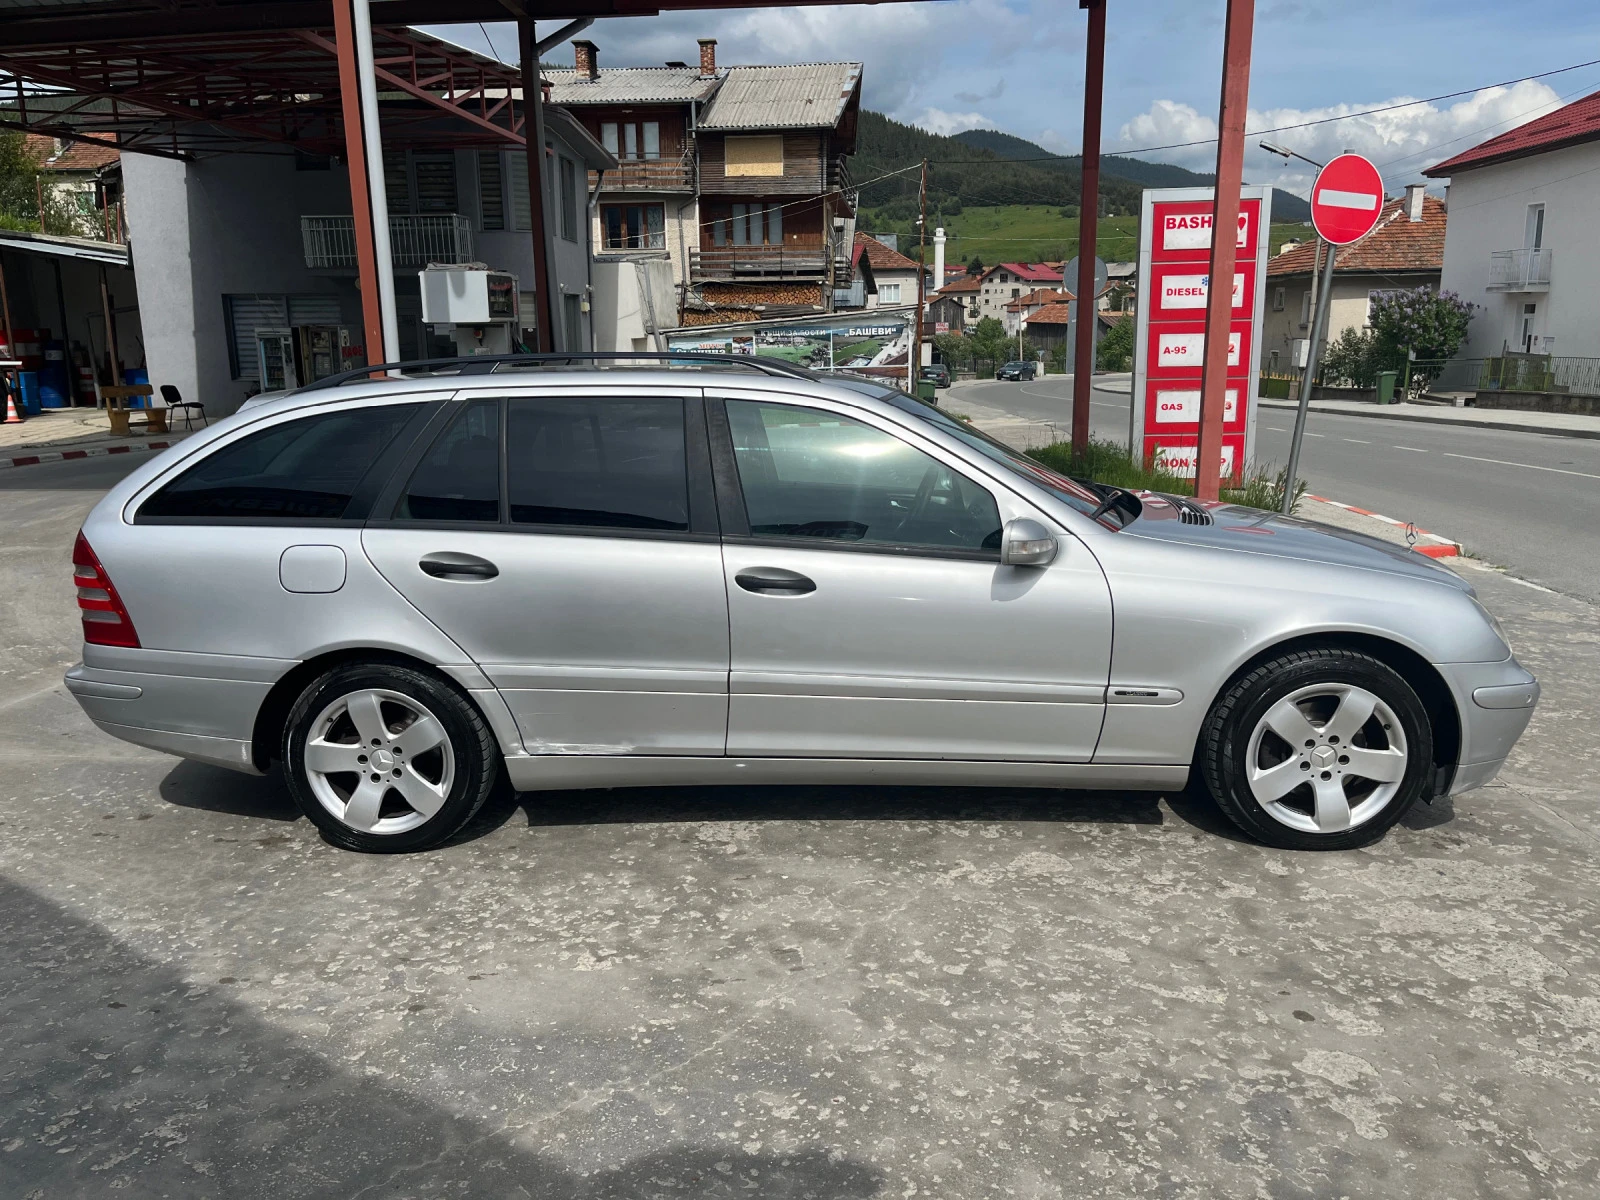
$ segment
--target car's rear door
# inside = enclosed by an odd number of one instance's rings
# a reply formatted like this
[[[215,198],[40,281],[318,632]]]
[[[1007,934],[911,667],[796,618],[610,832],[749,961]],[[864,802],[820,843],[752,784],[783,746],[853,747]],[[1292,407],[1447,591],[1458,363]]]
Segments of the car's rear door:
[[[1045,569],[1001,565],[998,539],[1005,520],[1025,516],[1055,524],[948,451],[874,414],[821,400],[719,387],[710,399],[731,633],[729,754],[1081,762],[1091,759],[1102,723],[1111,644],[1111,602],[1105,576],[1087,547],[1062,531],[1060,555]]]
[[[556,389],[509,385],[503,393],[459,398],[448,418],[401,472],[363,535],[367,552],[390,582],[461,645],[505,696],[530,752],[581,754],[723,754],[727,711],[727,611],[701,398],[698,389],[611,384]]]

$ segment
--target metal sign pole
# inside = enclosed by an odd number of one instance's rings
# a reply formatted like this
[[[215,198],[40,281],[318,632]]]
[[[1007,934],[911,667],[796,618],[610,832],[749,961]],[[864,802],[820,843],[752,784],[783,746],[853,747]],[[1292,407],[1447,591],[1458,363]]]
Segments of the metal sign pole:
[[[1311,394],[1318,367],[1319,349],[1325,333],[1333,282],[1334,266],[1338,247],[1329,242],[1326,262],[1311,331],[1311,340],[1308,349],[1286,474],[1284,495],[1281,510],[1284,515],[1292,514],[1300,456]]]

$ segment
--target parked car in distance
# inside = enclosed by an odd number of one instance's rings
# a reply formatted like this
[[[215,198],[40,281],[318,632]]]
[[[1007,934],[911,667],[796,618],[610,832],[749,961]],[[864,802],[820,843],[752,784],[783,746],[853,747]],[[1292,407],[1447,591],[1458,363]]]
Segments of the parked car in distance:
[[[519,789],[772,783],[935,784],[1178,791],[1196,774],[1230,820],[1262,842],[1287,848],[1344,849],[1376,840],[1417,802],[1491,781],[1529,721],[1540,691],[1466,581],[1429,559],[1371,538],[1252,509],[1133,492],[1066,478],[890,385],[759,360],[594,370],[532,356],[373,378],[335,378],[233,414],[143,464],[109,491],[85,521],[72,554],[85,645],[65,684],[102,731],[143,746],[257,775],[279,762],[296,803],[334,845],[370,852],[434,847],[460,829],[502,779]]]
[[[932,382],[938,388],[948,388],[951,383],[951,375],[948,365],[943,363],[934,363],[921,368],[921,380]]]
[[[1037,378],[1037,363],[1025,361],[1013,361],[1005,364],[997,371],[996,378],[1003,381],[1031,381]]]

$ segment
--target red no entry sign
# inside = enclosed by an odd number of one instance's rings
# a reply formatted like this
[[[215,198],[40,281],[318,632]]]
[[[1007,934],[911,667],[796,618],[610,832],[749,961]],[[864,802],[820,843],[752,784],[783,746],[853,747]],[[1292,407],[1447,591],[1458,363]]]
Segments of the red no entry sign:
[[[1384,191],[1381,177],[1376,167],[1365,157],[1355,154],[1341,154],[1320,170],[1313,187],[1311,205],[1313,223],[1321,238],[1336,245],[1347,245],[1367,235],[1375,226],[1383,209]]]

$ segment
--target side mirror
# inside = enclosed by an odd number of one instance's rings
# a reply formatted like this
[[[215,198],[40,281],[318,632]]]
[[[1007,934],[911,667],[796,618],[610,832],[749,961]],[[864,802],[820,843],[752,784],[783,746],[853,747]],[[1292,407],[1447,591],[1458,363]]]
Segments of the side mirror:
[[[1048,566],[1055,558],[1058,551],[1058,541],[1041,523],[1029,518],[1018,518],[1006,523],[1002,534],[1001,561],[1003,565],[1039,567]]]

